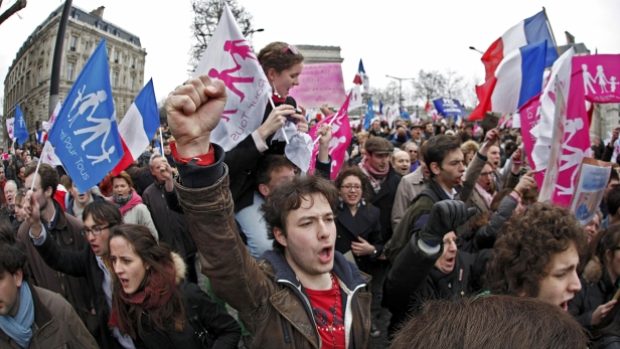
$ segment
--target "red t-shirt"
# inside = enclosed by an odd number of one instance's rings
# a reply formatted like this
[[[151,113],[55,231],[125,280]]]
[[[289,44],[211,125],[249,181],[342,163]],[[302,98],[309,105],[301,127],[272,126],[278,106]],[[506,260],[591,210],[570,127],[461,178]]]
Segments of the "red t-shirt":
[[[332,348],[345,349],[345,328],[343,314],[341,292],[335,277],[332,276],[332,288],[328,290],[318,290],[304,289],[310,301],[317,328],[321,338],[323,349]]]

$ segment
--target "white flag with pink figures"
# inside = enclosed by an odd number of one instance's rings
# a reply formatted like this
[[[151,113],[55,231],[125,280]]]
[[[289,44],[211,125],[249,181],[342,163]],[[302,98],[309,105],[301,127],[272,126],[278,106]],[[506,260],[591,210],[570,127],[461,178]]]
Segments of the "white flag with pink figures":
[[[213,79],[219,79],[226,85],[227,101],[221,120],[211,134],[211,141],[221,146],[226,151],[230,150],[260,126],[271,91],[269,83],[253,51],[249,41],[244,38],[229,8],[225,6],[219,23],[194,73],[194,77],[206,75]]]

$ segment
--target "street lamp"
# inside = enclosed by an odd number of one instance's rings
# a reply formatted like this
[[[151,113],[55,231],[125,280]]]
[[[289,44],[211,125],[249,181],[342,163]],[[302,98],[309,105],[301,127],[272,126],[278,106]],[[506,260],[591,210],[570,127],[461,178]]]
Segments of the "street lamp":
[[[469,49],[477,52],[481,54],[484,54],[484,52],[480,50],[473,46],[469,46]]]
[[[402,82],[405,81],[412,81],[415,79],[413,78],[407,78],[397,77],[389,75],[386,74],[386,77],[394,79],[398,81],[399,85],[399,112],[402,112],[403,108],[402,85]]]

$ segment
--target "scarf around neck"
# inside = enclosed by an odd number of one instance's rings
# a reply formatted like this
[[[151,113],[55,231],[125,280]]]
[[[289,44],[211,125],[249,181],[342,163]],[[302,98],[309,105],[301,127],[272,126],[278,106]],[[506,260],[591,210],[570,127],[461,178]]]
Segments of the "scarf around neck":
[[[373,190],[375,194],[379,192],[381,188],[381,185],[387,176],[390,168],[389,165],[384,171],[380,171],[374,168],[369,162],[368,157],[365,156],[360,163],[359,166],[362,171],[368,178],[372,186]]]
[[[121,288],[118,296],[124,304],[133,305],[137,305],[141,306],[143,310],[147,311],[161,307],[171,299],[176,284],[175,280],[176,274],[174,267],[171,265],[165,267],[163,274],[152,270],[148,275],[143,288],[130,295]],[[113,307],[110,315],[109,324],[114,327],[119,327],[118,318],[118,314],[115,308]]]
[[[120,211],[123,216],[131,209],[141,203],[142,203],[142,200],[135,190],[134,189],[128,196],[124,197],[113,195],[113,199],[115,203],[119,206]]]
[[[19,290],[19,308],[15,317],[8,316],[0,316],[0,329],[4,332],[18,344],[22,348],[28,347],[32,337],[32,326],[34,322],[34,304],[32,294],[28,284],[25,280]]]

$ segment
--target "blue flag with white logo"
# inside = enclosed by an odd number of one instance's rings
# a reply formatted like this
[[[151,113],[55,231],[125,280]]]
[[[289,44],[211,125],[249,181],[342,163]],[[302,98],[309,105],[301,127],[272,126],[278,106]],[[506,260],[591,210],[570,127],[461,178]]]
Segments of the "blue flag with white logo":
[[[435,108],[439,114],[445,117],[450,117],[455,120],[459,117],[464,113],[464,108],[460,101],[456,99],[448,98],[438,98],[433,101]]]
[[[368,102],[367,111],[365,115],[364,122],[364,129],[367,130],[369,129],[373,118],[375,117],[375,113],[373,107],[373,102],[371,98],[369,98]]]
[[[14,128],[14,137],[19,147],[28,141],[29,135],[27,128],[22,111],[19,105],[16,105],[15,113]]]
[[[108,59],[106,51],[106,40],[102,39],[81,72],[70,91],[49,134],[48,138],[67,172],[80,192],[84,192],[102,180],[115,166],[120,160],[123,155],[123,149],[118,130],[110,81]]]

